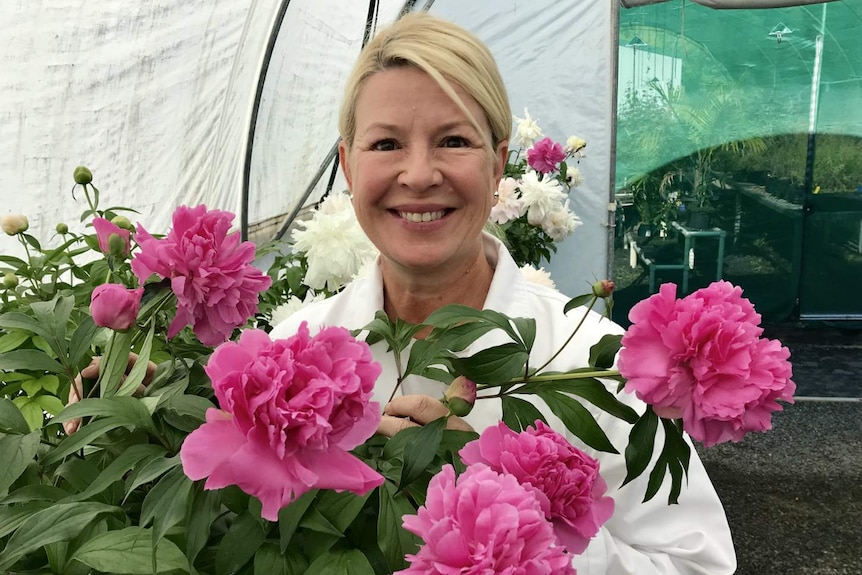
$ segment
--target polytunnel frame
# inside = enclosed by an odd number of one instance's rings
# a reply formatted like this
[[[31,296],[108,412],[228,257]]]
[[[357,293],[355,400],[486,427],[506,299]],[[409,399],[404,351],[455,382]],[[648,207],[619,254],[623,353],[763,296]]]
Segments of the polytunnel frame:
[[[246,150],[244,159],[240,205],[240,226],[242,241],[248,240],[249,226],[248,218],[250,197],[251,167],[255,136],[266,78],[281,28],[291,0],[281,0],[268,39],[258,75],[258,79],[253,102],[246,143]],[[305,190],[272,239],[280,239],[287,231],[317,184],[323,176],[330,164],[332,164],[327,192],[331,189],[337,172],[339,136],[327,153]],[[378,0],[369,0],[368,10],[361,47],[365,46],[370,38],[371,30],[376,26],[379,10]],[[399,13],[404,14],[415,6],[417,0],[406,0]],[[428,10],[433,3],[433,0],[427,0],[423,10]]]

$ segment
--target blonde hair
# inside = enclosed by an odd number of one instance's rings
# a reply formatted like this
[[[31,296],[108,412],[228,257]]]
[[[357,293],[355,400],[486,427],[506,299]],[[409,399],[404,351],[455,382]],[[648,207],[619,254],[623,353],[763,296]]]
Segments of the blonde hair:
[[[510,137],[512,116],[508,98],[497,64],[487,46],[470,32],[450,22],[430,15],[426,12],[414,12],[406,15],[377,34],[361,52],[347,80],[339,116],[339,130],[342,138],[349,147],[353,144],[356,128],[356,100],[365,81],[375,73],[399,67],[413,67],[423,71],[433,78],[466,115],[481,134],[487,134],[478,118],[474,118],[453,88],[453,84],[462,88],[478,103],[484,113],[491,132],[487,145],[491,148]]]

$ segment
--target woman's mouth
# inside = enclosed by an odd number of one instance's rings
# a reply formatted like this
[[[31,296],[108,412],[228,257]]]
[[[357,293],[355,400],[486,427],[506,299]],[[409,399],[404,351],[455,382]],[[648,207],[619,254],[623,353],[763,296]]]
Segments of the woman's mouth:
[[[446,215],[447,211],[445,210],[436,210],[438,211],[422,212],[414,212],[398,211],[398,213],[401,218],[411,222],[418,223],[431,222],[440,219]]]

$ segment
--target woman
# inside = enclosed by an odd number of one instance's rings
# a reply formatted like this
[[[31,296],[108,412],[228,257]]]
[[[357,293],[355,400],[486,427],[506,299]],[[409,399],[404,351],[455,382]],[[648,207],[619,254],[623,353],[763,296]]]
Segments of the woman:
[[[418,324],[440,306],[455,303],[496,310],[513,317],[534,317],[538,327],[533,360],[543,362],[565,341],[584,312],[562,313],[568,298],[553,290],[526,282],[502,243],[483,232],[507,158],[512,116],[503,84],[493,56],[479,40],[458,26],[421,13],[406,16],[372,40],[360,55],[347,84],[338,123],[342,137],[338,153],[359,223],[381,253],[374,273],[349,285],[339,295],[305,308],[276,327],[272,337],[289,337],[304,320],[313,331],[328,324],[361,329],[382,308],[391,317]],[[691,573],[729,574],[735,570],[735,556],[723,509],[696,454],[692,455],[687,484],[677,506],[666,505],[662,492],[647,503],[641,503],[647,479],[644,475],[620,490],[626,467],[621,456],[596,453],[567,433],[569,440],[600,460],[602,474],[616,503],[615,513],[574,563],[580,575],[612,574]],[[406,426],[422,425],[447,414],[440,401],[443,384],[417,377],[405,379],[390,402],[395,385],[395,363],[383,342],[371,348],[383,368],[373,398],[386,408],[378,431],[390,436]],[[548,369],[563,371],[586,365],[588,350],[604,333],[621,333],[622,329],[592,313],[573,341]],[[501,419],[500,401],[486,398],[465,419],[450,418],[450,427],[480,431]],[[619,450],[625,447],[630,425],[595,409],[594,416]],[[562,423],[544,408],[549,424],[565,433]],[[621,399],[642,412],[644,405],[626,393]]]

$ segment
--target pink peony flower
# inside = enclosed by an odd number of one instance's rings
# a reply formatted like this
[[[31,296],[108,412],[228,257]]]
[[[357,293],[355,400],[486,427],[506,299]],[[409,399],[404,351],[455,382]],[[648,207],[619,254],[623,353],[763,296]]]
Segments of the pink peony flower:
[[[135,239],[140,246],[140,252],[132,259],[131,266],[141,284],[153,274],[170,279],[172,289],[177,298],[177,311],[168,331],[168,337],[173,337],[184,327],[190,324],[201,342],[207,345],[218,345],[230,337],[234,329],[243,325],[258,310],[258,294],[271,286],[271,278],[252,265],[255,249],[252,242],[240,242],[239,232],[229,233],[233,215],[219,210],[207,210],[204,205],[191,208],[181,205],[173,215],[173,227],[165,239],[155,239],[139,224]]]
[[[553,523],[556,534],[570,553],[579,554],[585,550],[590,540],[613,514],[614,500],[604,495],[608,487],[599,473],[599,462],[573,446],[561,435],[539,420],[519,434],[502,423],[484,430],[479,439],[466,444],[459,453],[465,464],[484,463],[497,472],[511,474],[524,486],[535,491],[538,498],[546,503],[548,519]]]
[[[560,163],[565,159],[566,155],[561,144],[553,142],[550,138],[545,137],[535,143],[527,152],[527,163],[535,170],[542,173],[548,173],[557,169]]]
[[[576,575],[571,563],[572,558],[557,542],[553,527],[545,517],[546,510],[534,491],[521,485],[513,475],[497,473],[482,463],[470,466],[456,481],[453,466],[447,465],[430,481],[424,506],[420,507],[416,515],[406,515],[403,519],[404,528],[422,538],[425,543],[415,555],[406,555],[411,564],[407,569],[395,572],[399,575],[479,575],[490,574],[519,575]]]
[[[381,367],[374,362],[367,344],[353,339],[345,328],[326,328],[312,338],[304,322],[293,337],[274,341],[262,330],[245,330],[237,343],[225,342],[214,351],[205,369],[210,378],[221,409],[208,409],[204,424],[185,438],[180,454],[185,474],[193,480],[207,478],[205,487],[210,490],[234,485],[261,500],[263,518],[277,520],[278,511],[309,490],[316,488],[363,493],[383,483],[384,478],[348,452],[374,434],[380,419],[379,404],[369,401]]]
[[[618,362],[620,372],[627,379],[626,390],[633,391],[659,415],[668,418],[682,418],[684,430],[707,446],[727,441],[739,441],[748,431],[765,431],[771,428],[771,412],[783,409],[777,400],[792,402],[795,389],[788,350],[777,341],[761,338],[760,318],[750,301],[742,297],[742,289],[720,280],[681,299],[675,299],[675,284],[663,284],[658,293],[631,308],[629,317],[633,324],[623,337]]]
[[[110,239],[111,235],[116,235],[120,237],[124,245],[124,249],[122,250],[122,255],[128,255],[130,248],[130,234],[129,230],[123,229],[106,219],[97,217],[93,219],[92,223],[96,233],[100,250],[107,255],[111,253]]]
[[[127,330],[135,324],[139,311],[144,288],[128,289],[121,285],[108,283],[97,286],[91,294],[90,310],[95,324],[102,327],[107,327],[119,331]]]

